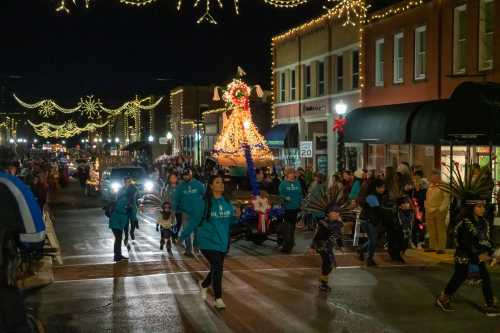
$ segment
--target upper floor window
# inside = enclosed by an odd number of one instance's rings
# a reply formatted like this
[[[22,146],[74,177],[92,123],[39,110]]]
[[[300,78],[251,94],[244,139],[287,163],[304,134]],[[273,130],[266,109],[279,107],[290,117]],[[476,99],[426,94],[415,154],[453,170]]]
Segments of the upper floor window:
[[[325,93],[325,65],[323,61],[319,61],[317,66],[318,76],[318,96],[323,96]]]
[[[426,77],[426,26],[421,26],[415,29],[415,80],[425,79]]]
[[[494,31],[494,0],[480,0],[479,34],[479,70],[487,70],[493,68],[493,57],[494,37],[493,39]]]
[[[337,92],[339,92],[343,91],[343,77],[344,79],[343,72],[343,57],[342,55],[338,55],[336,58],[336,80]]]
[[[375,43],[375,85],[378,86],[383,86],[384,84],[384,39],[378,39]]]
[[[286,76],[285,72],[281,72],[280,75],[280,102],[285,102],[286,98]]]
[[[401,32],[394,35],[394,74],[393,83],[402,83],[404,80],[404,42],[403,44],[404,38],[404,34]]]
[[[305,82],[304,80],[305,86],[305,97],[307,98],[311,97],[312,94],[311,89],[311,67],[310,65],[306,65],[304,69],[305,75]]]
[[[359,86],[359,50],[353,50],[352,53],[352,88],[356,90]]]
[[[467,29],[466,4],[459,6],[454,9],[454,21],[453,26],[454,32],[453,55],[453,70],[454,74],[461,74],[466,72],[466,58],[467,36]]]
[[[296,72],[295,70],[291,70],[290,75],[290,98],[291,100],[295,100],[296,98],[296,79],[295,74],[296,76]]]

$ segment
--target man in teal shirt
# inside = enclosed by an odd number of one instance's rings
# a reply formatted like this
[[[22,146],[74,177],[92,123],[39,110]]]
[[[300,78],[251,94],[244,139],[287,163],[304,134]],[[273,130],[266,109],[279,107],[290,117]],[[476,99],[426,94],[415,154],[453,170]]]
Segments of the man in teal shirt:
[[[183,227],[192,230],[200,223],[204,208],[204,202],[203,198],[205,193],[205,187],[201,182],[193,178],[192,171],[189,169],[185,169],[183,173],[183,181],[177,187],[174,193],[172,207],[175,212],[181,212],[187,216],[187,224]],[[186,250],[185,255],[192,256],[192,238],[190,233],[188,238],[186,238],[185,244]]]
[[[284,238],[282,252],[287,253],[291,253],[294,243],[295,229],[297,221],[297,216],[301,206],[303,198],[303,191],[300,182],[295,178],[297,177],[295,169],[290,168],[285,171],[285,180],[282,181],[279,187],[279,195],[283,202],[283,206],[285,210],[285,228],[283,238]]]

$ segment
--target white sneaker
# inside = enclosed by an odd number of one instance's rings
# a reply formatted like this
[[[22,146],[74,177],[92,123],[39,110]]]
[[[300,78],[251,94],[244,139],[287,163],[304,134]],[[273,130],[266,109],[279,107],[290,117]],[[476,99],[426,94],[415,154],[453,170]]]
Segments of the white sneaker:
[[[225,309],[226,307],[225,303],[223,302],[222,298],[217,298],[219,299],[216,299],[214,303],[214,307],[218,309]]]
[[[207,296],[208,288],[206,288],[202,287],[202,282],[199,282],[199,283],[201,298],[205,301],[207,300]]]

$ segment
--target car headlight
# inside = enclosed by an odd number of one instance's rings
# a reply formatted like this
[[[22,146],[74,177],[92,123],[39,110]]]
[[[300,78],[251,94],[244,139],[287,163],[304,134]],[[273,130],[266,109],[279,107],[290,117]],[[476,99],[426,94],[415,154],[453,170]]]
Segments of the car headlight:
[[[113,182],[111,185],[111,189],[113,193],[117,193],[120,189],[123,186],[118,182]]]
[[[144,190],[148,192],[151,192],[154,188],[154,183],[151,181],[146,181],[144,184]]]

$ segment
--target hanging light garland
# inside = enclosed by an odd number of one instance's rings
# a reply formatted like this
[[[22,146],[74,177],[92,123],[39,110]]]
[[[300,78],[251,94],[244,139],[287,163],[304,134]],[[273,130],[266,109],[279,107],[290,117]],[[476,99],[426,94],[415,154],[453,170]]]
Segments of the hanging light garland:
[[[108,123],[108,121],[101,124],[93,123],[89,123],[82,127],[78,127],[76,123],[72,120],[67,121],[60,125],[55,125],[50,123],[44,122],[36,124],[28,120],[28,122],[33,128],[36,134],[41,137],[48,138],[69,138],[77,135],[83,132],[91,131],[95,131],[97,129],[105,127]]]
[[[327,0],[327,2],[333,2],[337,3],[332,9],[326,8],[328,11],[333,10],[337,11],[339,16],[345,18],[347,23],[345,24],[351,24],[355,21],[354,18],[361,16],[363,11],[367,11],[363,0]],[[198,24],[204,23],[217,24],[217,22],[212,15],[211,12],[214,2],[219,8],[223,9],[223,0],[194,0],[193,4],[193,8],[199,8],[200,3],[204,2],[205,13],[197,20]],[[305,4],[311,0],[264,0],[264,3],[273,7],[280,8],[293,8]],[[158,1],[159,0],[119,0],[121,4],[130,6],[139,7],[150,5]],[[59,0],[59,5],[56,9],[57,12],[70,13],[70,11],[66,3],[67,0]],[[235,14],[239,15],[239,0],[232,0],[234,5]],[[177,0],[177,10],[180,11],[184,0]],[[89,8],[90,0],[83,0],[86,8]],[[72,0],[73,4],[76,6],[78,1]]]
[[[105,107],[99,99],[94,99],[93,94],[82,98],[75,108],[66,108],[62,107],[52,100],[46,99],[33,103],[26,103],[14,94],[14,99],[22,106],[28,109],[37,109],[40,115],[45,118],[49,118],[55,115],[57,110],[65,114],[70,114],[78,112],[89,119],[99,119],[102,117],[101,113],[107,113],[108,115],[115,116],[120,114],[123,112],[130,116],[135,117],[140,110],[151,110],[157,107],[163,99],[163,97],[161,97],[155,102],[151,104],[145,104],[146,101],[150,101],[150,97],[140,99],[137,95],[134,100],[125,102],[122,106],[114,109]]]

